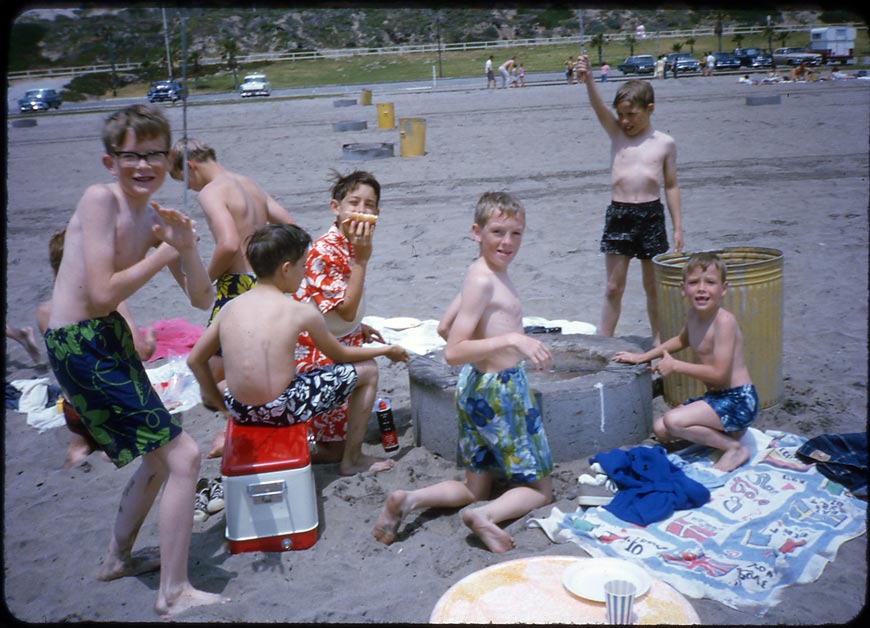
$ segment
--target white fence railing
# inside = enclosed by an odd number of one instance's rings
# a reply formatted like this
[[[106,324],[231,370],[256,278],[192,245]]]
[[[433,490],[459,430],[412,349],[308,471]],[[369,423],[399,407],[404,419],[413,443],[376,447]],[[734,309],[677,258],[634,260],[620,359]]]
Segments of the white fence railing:
[[[432,43],[396,46],[364,48],[327,49],[299,52],[285,52],[256,53],[236,56],[236,62],[240,65],[263,62],[295,61],[317,59],[336,59],[359,56],[388,55],[460,51],[572,44],[581,44],[580,35],[575,36],[454,43]],[[716,36],[712,27],[687,30],[647,31],[644,37],[637,39],[635,31],[603,34],[605,43],[624,42],[630,37],[635,37],[636,47],[647,41],[668,38],[684,39]],[[7,80],[31,78],[71,76],[92,73],[112,72],[112,65],[96,65],[21,71],[7,73]],[[809,29],[827,26],[846,26],[866,31],[867,25],[842,24],[834,25],[792,25],[773,25],[773,39],[780,33],[806,33],[809,46]],[[725,26],[721,37],[730,39],[735,35],[759,35],[764,33],[765,26]],[[198,60],[200,65],[221,65],[227,63],[223,57],[205,57]],[[115,64],[115,70],[119,72],[137,70],[142,63],[129,63]],[[584,45],[589,46],[593,35],[586,35],[581,39]]]

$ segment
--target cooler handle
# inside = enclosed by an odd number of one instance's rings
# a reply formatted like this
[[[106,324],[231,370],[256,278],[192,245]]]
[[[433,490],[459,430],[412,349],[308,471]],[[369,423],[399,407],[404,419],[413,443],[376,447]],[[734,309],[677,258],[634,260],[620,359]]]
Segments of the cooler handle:
[[[273,496],[281,496],[286,490],[286,485],[284,480],[247,485],[247,493],[255,502],[259,500],[263,502],[271,502]]]

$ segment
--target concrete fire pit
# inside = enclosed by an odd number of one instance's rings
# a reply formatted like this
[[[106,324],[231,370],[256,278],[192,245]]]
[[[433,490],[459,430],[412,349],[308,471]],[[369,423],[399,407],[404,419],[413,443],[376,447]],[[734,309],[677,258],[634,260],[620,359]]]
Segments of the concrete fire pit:
[[[538,401],[554,462],[574,460],[585,455],[618,447],[634,445],[649,437],[652,421],[652,393],[651,376],[645,365],[621,365],[610,361],[616,351],[640,352],[641,348],[622,339],[582,334],[542,334],[537,337],[549,346],[554,355],[553,369],[546,373],[527,368],[529,380]],[[460,367],[452,367],[443,362],[443,349],[412,359],[409,366],[411,417],[415,432],[415,444],[457,463],[457,420],[454,397]]]

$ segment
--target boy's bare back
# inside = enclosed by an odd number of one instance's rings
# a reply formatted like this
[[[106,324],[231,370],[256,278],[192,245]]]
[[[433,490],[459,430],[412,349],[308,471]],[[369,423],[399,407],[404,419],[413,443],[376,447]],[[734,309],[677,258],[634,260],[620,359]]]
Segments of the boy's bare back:
[[[277,204],[255,181],[246,176],[223,169],[214,179],[205,185],[197,196],[216,241],[222,242],[232,243],[236,244],[234,253],[224,259],[224,264],[229,260],[229,265],[222,268],[220,272],[239,273],[251,272],[251,268],[244,256],[244,243],[254,231],[268,222],[286,222],[290,216],[276,216],[277,211],[286,214],[283,208],[272,209]],[[223,233],[231,234],[234,230],[236,235],[222,238]]]

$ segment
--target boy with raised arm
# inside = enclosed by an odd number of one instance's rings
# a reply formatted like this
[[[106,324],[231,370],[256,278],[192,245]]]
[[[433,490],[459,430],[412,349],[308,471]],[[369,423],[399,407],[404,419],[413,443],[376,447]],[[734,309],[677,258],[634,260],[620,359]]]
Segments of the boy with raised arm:
[[[660,199],[660,191],[663,185],[673,230],[673,244],[676,251],[682,250],[681,201],[676,172],[676,146],[672,137],[652,128],[650,118],[654,110],[654,91],[649,81],[635,79],[623,83],[617,91],[613,103],[616,117],[602,101],[594,80],[585,80],[590,103],[599,121],[611,140],[611,176],[612,200],[606,211],[605,227],[599,250],[605,254],[606,274],[606,291],[598,333],[605,336],[613,336],[619,319],[629,264],[633,257],[641,260],[642,277],[654,346],[660,342],[656,299],[653,257],[668,250],[668,244],[663,205]],[[592,76],[588,56],[582,55],[577,62],[580,76]]]
[[[237,423],[282,426],[306,421],[348,398],[354,416],[368,418],[372,407],[370,396],[375,393],[377,367],[372,358],[383,355],[394,361],[407,361],[407,352],[399,345],[383,345],[376,347],[350,347],[341,345],[329,331],[323,316],[313,305],[287,297],[296,291],[305,272],[305,259],[311,236],[296,225],[276,224],[263,227],[252,233],[245,252],[258,278],[254,287],[225,306],[193,347],[188,357],[188,364],[200,385],[204,406],[213,410],[227,409]],[[296,372],[294,350],[298,336],[306,331],[316,345],[336,363],[302,373]],[[220,346],[226,357],[226,388],[222,396],[207,362]]]
[[[163,406],[135,352],[130,329],[116,308],[166,266],[195,307],[206,310],[213,300],[213,290],[197,248],[197,235],[191,218],[175,210],[163,208],[149,198],[161,187],[169,167],[170,126],[160,111],[144,105],[134,105],[110,115],[104,126],[102,163],[115,179],[113,183],[91,185],[84,193],[66,229],[65,250],[53,289],[52,304],[45,342],[51,366],[63,392],[100,448],[121,468],[139,456],[142,462],[124,488],[107,553],[96,577],[110,580],[160,568],[160,579],[155,610],[163,616],[174,615],[192,607],[226,601],[222,596],[195,589],[188,580],[187,565],[193,518],[194,488],[201,460],[197,444]],[[132,550],[138,532],[160,489],[164,488],[159,509],[160,557],[132,556]]]
[[[229,170],[217,161],[215,150],[203,141],[195,138],[177,140],[170,153],[172,178],[183,182],[185,162],[184,156],[185,144],[187,149],[187,162],[188,188],[198,192],[197,198],[216,244],[208,268],[209,277],[216,285],[216,298],[207,324],[210,325],[221,308],[233,298],[249,290],[256,281],[256,277],[244,255],[245,242],[255,230],[269,223],[294,224],[292,216],[251,178]],[[211,358],[211,366],[216,379],[220,382],[224,377],[224,366],[220,350]],[[215,437],[207,457],[219,457],[223,451],[224,434],[222,429]]]
[[[459,418],[459,447],[461,460],[466,469],[465,482],[450,480],[412,491],[396,490],[388,497],[374,528],[374,537],[382,543],[392,544],[403,519],[414,509],[437,507],[459,508],[490,497],[494,470],[499,469],[516,485],[483,506],[462,510],[462,520],[490,551],[502,553],[516,546],[513,538],[497,524],[503,521],[515,519],[552,501],[552,460],[540,413],[525,375],[524,360],[540,369],[548,369],[554,358],[545,344],[524,334],[520,302],[507,273],[508,266],[517,254],[525,227],[525,210],[511,194],[490,191],[482,195],[476,208],[472,233],[481,253],[468,269],[460,295],[451,302],[450,313],[441,320],[450,326],[444,356],[450,365],[463,365],[456,387],[456,402]]]
[[[677,372],[700,380],[708,389],[703,397],[688,399],[683,405],[670,410],[654,422],[654,433],[661,442],[683,439],[723,451],[713,468],[730,472],[748,460],[749,451],[738,441],[758,415],[759,400],[744,360],[743,337],[735,316],[719,305],[727,290],[726,265],[715,253],[703,252],[691,255],[682,271],[681,291],[690,303],[686,322],[680,334],[642,354],[619,352],[613,357],[617,362],[640,363],[663,358],[651,368],[664,376]],[[691,346],[698,364],[674,359],[670,354]]]

